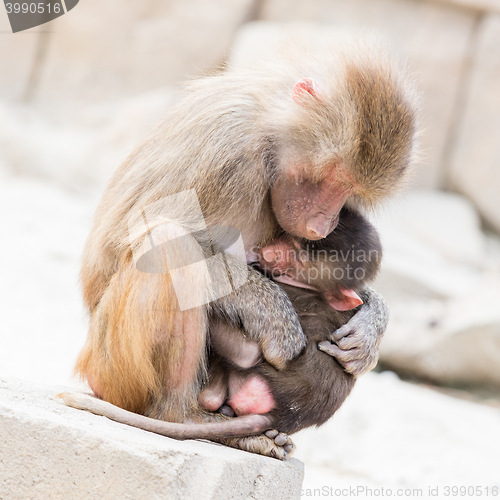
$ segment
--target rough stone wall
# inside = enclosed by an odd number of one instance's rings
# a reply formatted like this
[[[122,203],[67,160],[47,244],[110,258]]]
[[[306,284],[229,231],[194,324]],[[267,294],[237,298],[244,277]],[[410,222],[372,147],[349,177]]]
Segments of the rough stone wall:
[[[107,1],[85,0],[65,16],[22,34],[8,35],[9,25],[5,9],[0,9],[0,30],[6,32],[0,41],[0,89],[3,99],[46,106],[46,113],[53,114],[61,102],[80,102],[113,101],[178,84],[184,80],[210,72],[219,67],[231,53],[235,34],[246,21],[313,22],[331,30],[345,25],[374,30],[389,41],[412,66],[424,96],[422,147],[422,161],[415,175],[414,185],[423,188],[447,188],[463,193],[473,201],[482,216],[496,231],[500,231],[500,207],[495,196],[500,173],[500,105],[498,94],[500,67],[500,0],[355,0],[347,2],[343,0],[218,0],[211,2],[192,0]],[[0,144],[8,133],[0,130]],[[105,173],[99,179],[109,176],[108,168],[102,167]],[[102,150],[93,163],[105,157]],[[80,164],[75,170],[85,170]]]

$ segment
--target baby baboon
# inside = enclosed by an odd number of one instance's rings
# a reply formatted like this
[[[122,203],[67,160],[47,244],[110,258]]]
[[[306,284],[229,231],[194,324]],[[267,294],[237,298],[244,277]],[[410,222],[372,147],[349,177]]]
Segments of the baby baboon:
[[[278,371],[262,358],[257,343],[248,340],[232,326],[217,319],[211,329],[211,342],[214,353],[209,363],[211,381],[199,396],[201,407],[216,411],[225,401],[237,416],[268,413],[275,428],[284,433],[292,433],[312,425],[321,425],[332,416],[348,395],[356,377],[345,371],[336,359],[318,350],[318,343],[321,349],[334,355],[338,347],[327,339],[337,341],[347,350],[353,342],[348,336],[338,341],[334,333],[354,315],[354,309],[362,303],[360,296],[364,285],[375,277],[380,265],[382,250],[377,233],[371,224],[357,212],[346,208],[341,210],[339,226],[328,237],[315,242],[286,238],[259,252],[268,256],[270,247],[275,257],[271,263],[261,259],[262,265],[287,293],[297,313],[304,332],[308,340],[305,350],[288,364],[284,370]],[[272,310],[281,307],[279,303],[261,305]],[[355,348],[351,353],[352,359],[356,359]]]

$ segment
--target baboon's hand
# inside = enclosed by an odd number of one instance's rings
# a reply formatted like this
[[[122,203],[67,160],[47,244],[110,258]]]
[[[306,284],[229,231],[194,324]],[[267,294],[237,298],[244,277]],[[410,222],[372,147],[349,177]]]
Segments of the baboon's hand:
[[[306,344],[306,338],[304,334],[297,315],[287,295],[283,291],[284,297],[274,299],[279,305],[272,314],[260,321],[259,343],[262,349],[263,358],[279,370],[285,368],[287,362],[295,358],[302,351]],[[255,317],[250,322],[254,324]],[[281,287],[278,291],[282,292]]]
[[[336,358],[348,373],[359,376],[374,368],[378,360],[380,343],[388,322],[388,309],[385,301],[379,294],[368,288],[361,294],[364,304],[348,323],[332,333],[329,340],[320,342],[317,347],[324,352]]]
[[[244,331],[248,337],[258,342],[262,350],[262,354],[265,359],[279,370],[285,368],[287,362],[296,357],[306,345],[306,339],[295,310],[288,296],[280,286],[258,274],[258,290],[249,293],[243,286],[241,291],[245,296],[245,300],[241,301],[247,306],[241,310],[239,317]],[[252,289],[256,283],[252,283],[252,277],[247,285]]]
[[[243,286],[239,287],[230,294],[215,301],[212,305],[213,311],[225,320],[240,328],[247,339],[258,342],[264,358],[275,367],[280,370],[284,368],[287,362],[293,359],[302,351],[306,344],[306,340],[296,312],[286,292],[278,285],[253,269],[245,269],[247,279]]]

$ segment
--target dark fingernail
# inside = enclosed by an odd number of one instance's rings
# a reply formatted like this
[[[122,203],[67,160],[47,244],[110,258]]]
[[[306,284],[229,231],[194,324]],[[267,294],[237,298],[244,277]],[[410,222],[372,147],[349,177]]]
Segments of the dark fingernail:
[[[234,417],[236,416],[234,411],[231,407],[227,405],[223,405],[219,410],[221,414],[222,414],[229,417]]]

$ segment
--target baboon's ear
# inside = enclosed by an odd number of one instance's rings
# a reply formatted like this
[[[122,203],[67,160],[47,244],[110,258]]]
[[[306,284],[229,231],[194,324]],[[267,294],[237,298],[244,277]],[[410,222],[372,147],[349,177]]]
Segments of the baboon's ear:
[[[335,293],[328,291],[324,293],[324,296],[329,305],[334,309],[340,311],[347,311],[355,308],[364,303],[363,302],[357,293],[352,290],[340,288],[340,292]]]
[[[294,101],[299,104],[306,104],[307,100],[311,98],[311,96],[319,101],[323,100],[326,95],[326,93],[322,87],[315,81],[311,78],[305,77],[298,81],[294,86],[292,90],[292,97]]]

